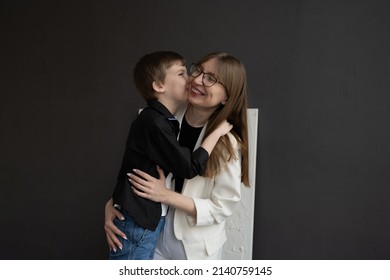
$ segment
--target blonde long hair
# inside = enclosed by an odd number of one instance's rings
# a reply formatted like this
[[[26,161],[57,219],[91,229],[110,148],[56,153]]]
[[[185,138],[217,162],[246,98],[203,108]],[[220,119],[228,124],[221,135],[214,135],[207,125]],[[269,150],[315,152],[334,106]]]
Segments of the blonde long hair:
[[[222,52],[216,52],[206,55],[196,64],[200,65],[211,59],[216,59],[217,63],[216,74],[225,87],[228,95],[228,99],[225,105],[222,105],[210,116],[205,134],[205,138],[226,119],[233,125],[232,133],[236,139],[241,150],[242,161],[241,164],[241,180],[244,185],[249,187],[248,138],[247,111],[247,88],[246,71],[244,66],[240,60],[229,54]],[[212,177],[218,174],[221,170],[224,164],[230,160],[235,158],[234,150],[230,141],[227,135],[221,137],[210,156],[204,176],[207,177]]]

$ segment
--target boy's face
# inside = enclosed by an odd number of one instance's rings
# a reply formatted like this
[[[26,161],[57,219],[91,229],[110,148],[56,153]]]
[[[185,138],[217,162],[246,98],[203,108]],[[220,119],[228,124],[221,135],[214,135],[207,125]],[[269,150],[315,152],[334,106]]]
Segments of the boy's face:
[[[164,82],[166,96],[170,99],[175,102],[186,102],[188,93],[188,78],[187,71],[186,67],[179,62],[177,62],[170,67],[166,71],[166,76]]]

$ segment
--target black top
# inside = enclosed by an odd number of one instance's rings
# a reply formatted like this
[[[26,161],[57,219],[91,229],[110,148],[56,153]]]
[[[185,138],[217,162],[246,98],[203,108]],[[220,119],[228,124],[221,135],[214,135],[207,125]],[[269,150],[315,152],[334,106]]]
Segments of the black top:
[[[190,126],[186,120],[185,116],[184,115],[182,122],[181,129],[179,137],[179,144],[184,147],[186,147],[193,151],[200,134],[203,128],[204,127],[194,127]],[[176,175],[175,180],[175,191],[179,193],[181,193],[184,182],[184,178]]]
[[[207,152],[202,146],[191,154],[191,150],[186,147],[181,147],[177,140],[177,136],[179,132],[179,123],[166,107],[156,100],[148,101],[148,105],[138,116],[136,120],[132,123],[126,144],[126,147],[113,196],[114,204],[118,204],[132,216],[136,223],[145,228],[153,230],[157,227],[161,214],[161,204],[140,197],[135,194],[132,189],[126,173],[132,172],[135,168],[143,171],[154,177],[158,178],[156,167],[158,164],[164,171],[166,176],[170,171],[175,176],[183,177],[189,179],[203,173],[206,167],[208,156]]]

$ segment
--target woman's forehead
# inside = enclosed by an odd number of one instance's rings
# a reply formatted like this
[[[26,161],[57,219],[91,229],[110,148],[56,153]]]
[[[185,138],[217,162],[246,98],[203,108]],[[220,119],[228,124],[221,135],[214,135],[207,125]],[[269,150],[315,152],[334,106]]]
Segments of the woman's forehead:
[[[216,58],[212,58],[202,63],[201,65],[204,71],[208,73],[212,73],[216,74],[217,70],[217,60]]]

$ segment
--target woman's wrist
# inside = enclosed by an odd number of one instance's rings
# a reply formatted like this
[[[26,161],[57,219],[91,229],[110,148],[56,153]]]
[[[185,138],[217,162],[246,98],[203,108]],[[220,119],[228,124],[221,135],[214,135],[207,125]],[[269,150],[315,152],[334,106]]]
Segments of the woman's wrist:
[[[172,203],[171,198],[172,200],[173,195],[175,192],[169,189],[166,189],[163,194],[161,198],[161,201],[160,202],[164,204],[171,205]]]

